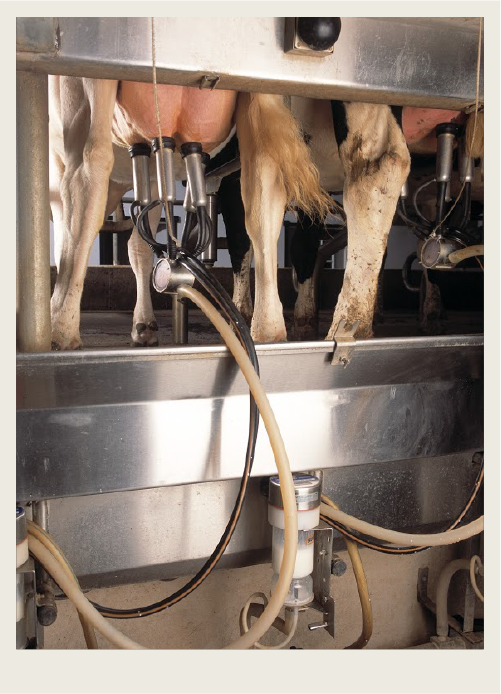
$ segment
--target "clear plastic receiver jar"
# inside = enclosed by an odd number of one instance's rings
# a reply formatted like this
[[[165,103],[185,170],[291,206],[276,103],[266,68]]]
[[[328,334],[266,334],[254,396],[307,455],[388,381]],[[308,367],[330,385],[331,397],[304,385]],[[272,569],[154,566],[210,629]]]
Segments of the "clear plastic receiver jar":
[[[312,577],[314,558],[314,535],[313,528],[319,524],[320,512],[321,482],[316,476],[305,474],[294,474],[293,478],[298,516],[298,545],[294,572],[289,592],[284,604],[290,607],[299,607],[309,603],[314,599]],[[269,485],[268,520],[273,527],[272,544],[272,565],[274,572],[271,587],[272,594],[276,584],[282,561],[284,550],[284,517],[283,502],[278,477],[271,477]]]

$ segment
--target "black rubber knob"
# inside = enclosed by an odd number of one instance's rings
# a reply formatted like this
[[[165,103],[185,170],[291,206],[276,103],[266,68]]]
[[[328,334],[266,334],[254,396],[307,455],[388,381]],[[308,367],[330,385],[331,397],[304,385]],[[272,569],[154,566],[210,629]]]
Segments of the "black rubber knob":
[[[297,19],[297,33],[300,39],[312,50],[321,51],[331,48],[337,40],[340,34],[341,26],[341,22],[340,18],[317,18],[301,17]]]
[[[47,627],[52,625],[56,621],[57,615],[57,608],[55,604],[45,604],[37,607],[37,615],[38,621],[42,626]]]

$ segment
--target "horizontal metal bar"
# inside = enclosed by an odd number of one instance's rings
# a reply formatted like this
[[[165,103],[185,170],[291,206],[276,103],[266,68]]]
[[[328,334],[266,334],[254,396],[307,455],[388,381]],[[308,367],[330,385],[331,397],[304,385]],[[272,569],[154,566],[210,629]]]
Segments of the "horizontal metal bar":
[[[202,348],[186,347],[138,351],[133,350],[20,356],[18,360],[17,467],[18,500],[59,497],[239,478],[246,445],[249,407],[246,382],[227,350],[217,346]],[[333,343],[311,343],[257,346],[263,383],[268,394],[288,450],[293,471],[443,455],[483,446],[483,358],[482,337],[456,337],[373,340],[356,342],[350,364],[345,368],[330,365]],[[274,474],[276,467],[265,431],[261,426],[253,471],[254,476]]]
[[[342,18],[341,34],[332,54],[324,57],[293,55],[284,53],[285,18],[263,17],[168,17],[155,19],[157,55],[157,80],[162,83],[200,87],[205,76],[218,77],[217,88],[224,89],[440,108],[463,108],[475,102],[478,21],[448,23],[432,18],[422,18],[418,21],[405,18]],[[52,27],[46,22],[40,29],[40,46],[36,45],[38,18],[18,18],[17,68],[88,77],[152,81],[150,18],[58,18],[54,36],[56,50],[47,51],[47,37]],[[483,102],[483,85],[479,96]]]

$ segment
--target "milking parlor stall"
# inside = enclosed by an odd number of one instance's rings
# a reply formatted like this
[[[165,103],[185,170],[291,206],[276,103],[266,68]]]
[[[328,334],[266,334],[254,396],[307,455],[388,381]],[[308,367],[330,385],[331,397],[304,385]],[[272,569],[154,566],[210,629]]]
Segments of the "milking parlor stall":
[[[481,18],[430,18],[26,17],[17,19],[17,337],[16,641],[18,649],[484,649],[483,471],[483,23]]]

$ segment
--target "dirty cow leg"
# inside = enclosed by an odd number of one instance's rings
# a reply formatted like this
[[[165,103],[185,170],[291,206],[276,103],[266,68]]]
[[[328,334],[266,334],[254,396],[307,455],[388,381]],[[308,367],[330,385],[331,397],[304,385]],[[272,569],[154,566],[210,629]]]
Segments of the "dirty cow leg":
[[[373,325],[376,325],[384,323],[384,268],[387,256],[387,249],[385,249],[380,271],[378,277],[376,295],[374,313]]]
[[[152,266],[153,254],[151,249],[148,245],[139,235],[135,227],[128,242],[128,252],[130,263],[136,278],[137,295],[131,334],[132,346],[138,347],[158,345],[158,326],[154,315],[151,298],[150,281]],[[148,214],[148,218],[153,238],[155,238],[162,208],[159,204]],[[157,183],[151,182],[151,194],[153,200],[157,199]]]
[[[255,302],[251,328],[252,338],[258,342],[274,342],[287,339],[282,306],[278,295],[277,276],[277,244],[282,225],[286,203],[286,193],[277,164],[259,144],[253,136],[248,118],[249,107],[251,96],[247,94],[240,94],[236,113],[237,133],[239,144],[241,164],[241,187],[245,213],[246,228],[252,242],[255,259]],[[280,97],[256,94],[253,99],[272,102]]]
[[[372,327],[378,277],[400,190],[409,173],[410,157],[402,132],[388,106],[379,105],[343,103],[346,120],[343,135],[338,141],[340,154],[345,172],[343,203],[347,218],[348,236],[347,264],[343,284],[327,339],[332,339],[341,319],[345,318],[350,323],[357,319],[361,320],[356,337],[367,338],[372,336]]]
[[[439,335],[444,333],[444,326],[442,321],[446,316],[444,307],[442,302],[440,288],[436,281],[437,275],[439,271],[434,272],[423,268],[420,290],[420,331],[426,335]]]
[[[60,172],[59,199],[60,203],[54,215],[54,225],[58,274],[51,302],[52,342],[55,349],[73,349],[81,346],[79,331],[80,303],[90,250],[104,219],[108,189],[108,182],[113,164],[111,128],[117,85],[117,81],[84,79],[61,77],[59,82],[60,96],[58,107],[64,136],[60,160],[62,165],[51,171],[51,186]],[[51,155],[51,167],[57,160]]]
[[[225,226],[228,246],[233,272],[233,302],[248,324],[251,324],[253,310],[250,283],[250,271],[252,256],[252,246],[245,225],[245,212],[241,195],[240,172],[225,177],[222,181],[218,193],[219,205]]]
[[[291,256],[292,264],[295,270],[298,282],[298,293],[294,310],[293,336],[296,341],[315,340],[318,336],[318,326],[315,288],[313,278],[317,255],[322,235],[323,225],[316,220],[313,220],[302,212],[298,212],[298,223],[291,242]]]

